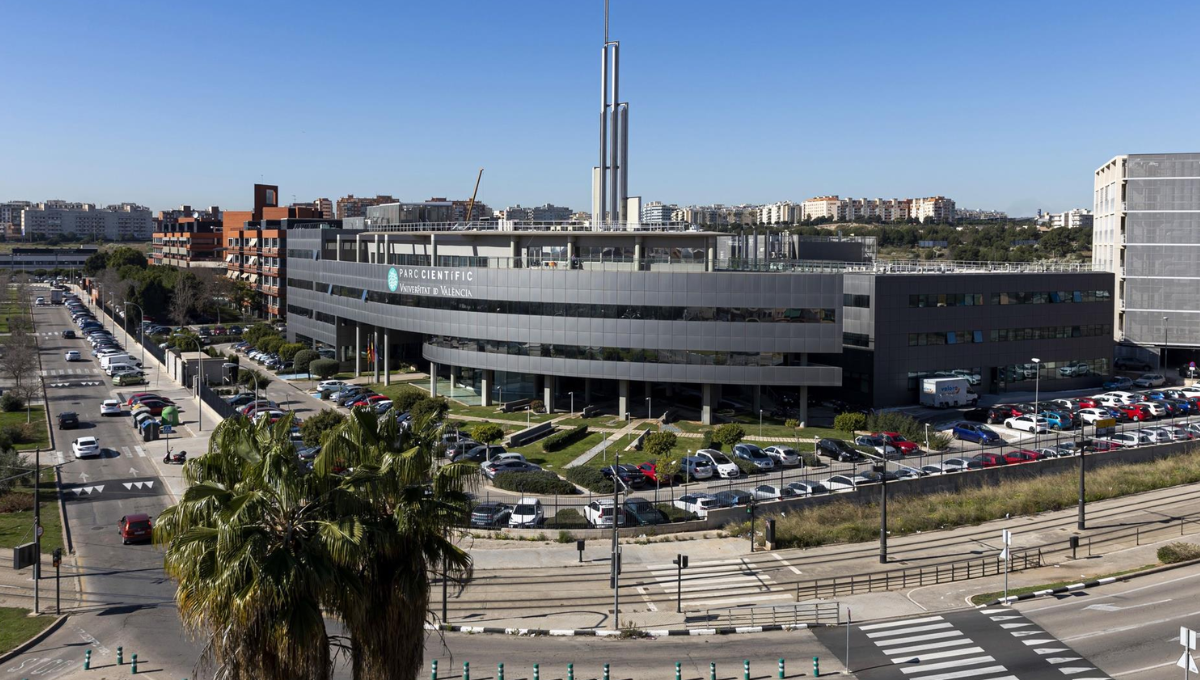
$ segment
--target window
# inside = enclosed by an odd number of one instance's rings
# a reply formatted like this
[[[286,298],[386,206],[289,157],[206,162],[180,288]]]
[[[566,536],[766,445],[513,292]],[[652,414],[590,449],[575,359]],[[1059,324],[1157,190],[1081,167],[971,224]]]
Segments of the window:
[[[847,307],[864,308],[870,308],[870,295],[854,294],[843,294],[843,306]]]
[[[909,308],[936,307],[981,306],[983,302],[983,295],[979,293],[939,293],[935,294],[914,294],[909,296]]]

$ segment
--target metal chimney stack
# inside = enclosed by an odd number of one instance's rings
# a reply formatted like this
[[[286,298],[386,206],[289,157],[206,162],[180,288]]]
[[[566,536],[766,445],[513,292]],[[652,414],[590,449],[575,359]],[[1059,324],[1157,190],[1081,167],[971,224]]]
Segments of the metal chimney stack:
[[[619,41],[609,41],[609,0],[604,1],[604,42],[602,48],[599,165],[593,174],[596,185],[593,189],[593,229],[599,229],[606,224],[616,224],[628,221],[629,216],[625,214],[628,196],[627,168],[628,164],[628,102],[620,102],[619,91]]]

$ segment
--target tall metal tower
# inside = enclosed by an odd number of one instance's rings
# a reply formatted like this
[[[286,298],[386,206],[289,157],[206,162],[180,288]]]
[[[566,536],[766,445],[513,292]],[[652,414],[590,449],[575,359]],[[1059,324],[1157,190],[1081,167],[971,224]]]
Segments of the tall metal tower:
[[[620,43],[609,39],[609,0],[604,0],[604,40],[602,48],[599,165],[593,168],[593,229],[601,229],[604,224],[616,224],[629,221],[629,217],[626,213],[628,198],[628,130],[629,104],[619,100],[619,51]]]

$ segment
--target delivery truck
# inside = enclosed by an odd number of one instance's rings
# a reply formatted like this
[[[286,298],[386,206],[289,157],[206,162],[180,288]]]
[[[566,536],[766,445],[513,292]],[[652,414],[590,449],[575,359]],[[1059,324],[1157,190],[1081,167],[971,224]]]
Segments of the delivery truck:
[[[969,389],[969,379],[964,377],[923,378],[920,399],[922,405],[938,408],[950,408],[966,406],[974,406],[978,400],[978,395]]]
[[[63,304],[63,291],[55,289],[50,291],[50,303],[54,305]]]

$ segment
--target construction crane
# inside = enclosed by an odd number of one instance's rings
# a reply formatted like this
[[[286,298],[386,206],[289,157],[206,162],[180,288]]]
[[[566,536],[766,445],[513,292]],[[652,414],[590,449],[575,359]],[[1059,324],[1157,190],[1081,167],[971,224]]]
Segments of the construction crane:
[[[476,182],[473,193],[468,205],[465,221],[469,224],[471,220],[479,186],[484,169],[481,167],[478,173]]]

